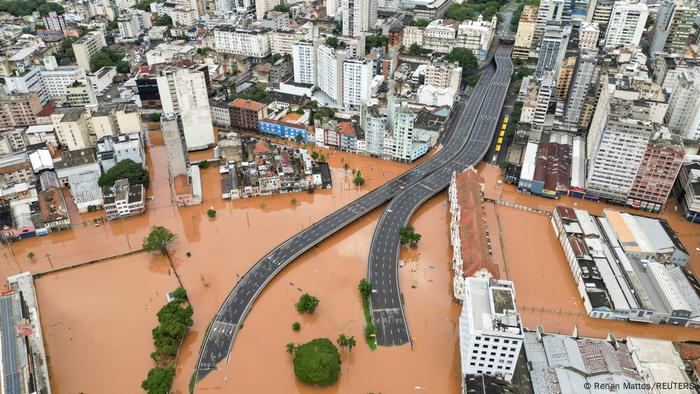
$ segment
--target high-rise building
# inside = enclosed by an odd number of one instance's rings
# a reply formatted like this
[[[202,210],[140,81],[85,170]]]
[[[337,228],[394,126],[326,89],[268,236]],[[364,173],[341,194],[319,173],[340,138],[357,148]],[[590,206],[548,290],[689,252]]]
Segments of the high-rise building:
[[[562,21],[564,15],[565,1],[563,0],[542,0],[539,5],[537,20],[534,35],[534,41],[538,47],[541,42],[545,34],[546,26],[553,21]]]
[[[535,76],[540,77],[547,71],[552,71],[556,80],[558,78],[559,68],[565,54],[571,30],[571,26],[563,26],[561,22],[551,22],[547,24],[540,48]]]
[[[272,11],[274,7],[280,4],[280,0],[255,0],[255,12],[256,20],[260,21],[264,19],[267,12]]]
[[[586,186],[587,190],[604,198],[622,204],[627,203],[627,198],[643,159],[648,142],[655,130],[655,126],[649,119],[649,108],[642,102],[611,98],[607,114],[600,123],[601,130],[593,130],[593,124],[588,136],[588,145],[592,150],[587,173]],[[602,111],[600,101],[598,111]]]
[[[295,41],[292,47],[292,53],[294,76],[294,82],[313,85],[316,83],[316,60],[317,56],[316,51],[316,47],[312,41]]]
[[[466,289],[459,323],[462,382],[466,375],[484,375],[501,377],[508,382],[512,380],[517,362],[523,343],[523,333],[522,322],[516,306],[514,282],[489,278],[481,278],[469,277],[466,281]]]
[[[371,97],[371,87],[373,76],[373,65],[371,61],[367,59],[346,59],[343,65],[343,103],[345,107],[357,109]]]
[[[600,32],[598,25],[594,23],[582,22],[579,31],[579,47],[581,50],[596,49]]]
[[[361,115],[361,127],[365,133],[366,149],[367,153],[376,157],[383,157],[384,153],[384,144],[387,131],[387,118],[385,114],[381,113],[378,105],[368,105],[366,104],[362,106]]]
[[[532,47],[538,15],[538,7],[530,5],[524,7],[520,18],[516,33],[513,51],[513,57],[525,60],[529,57],[529,54]]]
[[[666,120],[671,131],[679,134],[684,138],[690,140],[696,140],[700,139],[700,99],[700,70],[696,68],[692,69],[686,69],[679,73],[676,84],[670,97],[668,110],[666,114]]]
[[[587,22],[595,23],[599,25],[601,29],[606,28],[610,20],[611,15],[615,0],[590,0],[588,8],[588,13],[586,19]]]
[[[568,95],[571,82],[574,73],[577,60],[577,56],[566,56],[562,61],[559,68],[559,75],[557,81],[557,86],[556,91],[555,98],[560,101],[565,101]]]
[[[67,28],[67,23],[66,23],[64,15],[58,14],[54,11],[49,11],[44,17],[44,22],[46,29],[54,31],[62,31]]]
[[[188,150],[195,150],[204,149],[214,145],[214,133],[204,70],[167,67],[158,70],[159,74],[157,82],[164,114],[179,114],[180,116],[186,144]]]
[[[317,77],[316,84],[321,91],[337,106],[342,107],[344,95],[343,86],[344,81],[343,72],[344,68],[343,64],[347,54],[342,50],[338,50],[326,45],[319,45],[317,48],[317,60],[316,64],[317,68]]]
[[[412,146],[414,134],[414,125],[417,115],[404,103],[391,103],[388,105],[393,106],[392,117],[393,122],[392,127],[392,158],[396,160],[410,162],[412,161]]]
[[[104,47],[107,45],[103,31],[95,30],[97,31],[90,31],[72,44],[72,46],[77,64],[80,67],[86,71],[90,72],[90,61],[92,57]]]
[[[223,26],[214,30],[214,43],[216,51],[221,52],[249,56],[257,58],[262,58],[270,55],[270,42],[267,30],[249,29],[243,29],[230,26]]]
[[[694,22],[698,12],[697,4],[682,0],[678,1],[666,0],[660,3],[651,37],[649,52],[652,58],[659,52],[664,52],[670,54],[683,54],[687,46],[689,37],[694,30]]]
[[[564,118],[565,123],[574,126],[578,125],[585,102],[588,95],[590,85],[594,70],[596,66],[596,52],[592,51],[590,52],[581,52],[579,54],[575,70],[570,84],[568,98],[567,96]]]
[[[461,81],[462,69],[457,63],[452,64],[442,63],[435,63],[431,65],[428,65],[425,71],[425,76],[424,85],[428,85],[435,86],[439,88],[453,88],[458,91],[459,89]]]
[[[343,12],[342,19],[342,35],[348,37],[360,37],[362,33],[367,32],[373,27],[376,22],[377,12],[377,5],[376,1],[368,0],[341,0]]]
[[[626,205],[656,213],[663,209],[681,167],[685,153],[682,141],[679,135],[669,133],[667,129],[657,132],[649,142],[643,155],[642,161],[631,188]]]
[[[36,114],[40,112],[42,108],[40,102],[40,100],[36,92],[30,92],[28,93],[14,93],[8,96],[0,95],[0,127],[5,128],[25,126],[30,126],[36,124]]]
[[[649,12],[646,3],[642,2],[635,2],[621,1],[614,4],[609,23],[607,29],[605,39],[605,48],[612,48],[620,46],[632,45],[637,46],[639,45]]]

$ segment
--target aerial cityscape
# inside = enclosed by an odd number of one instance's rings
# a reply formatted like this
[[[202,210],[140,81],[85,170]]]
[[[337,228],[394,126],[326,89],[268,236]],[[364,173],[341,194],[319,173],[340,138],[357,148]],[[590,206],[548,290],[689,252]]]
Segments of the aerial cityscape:
[[[0,394],[185,393],[515,393],[519,394],[620,393],[700,394],[700,0],[0,0],[0,277]]]

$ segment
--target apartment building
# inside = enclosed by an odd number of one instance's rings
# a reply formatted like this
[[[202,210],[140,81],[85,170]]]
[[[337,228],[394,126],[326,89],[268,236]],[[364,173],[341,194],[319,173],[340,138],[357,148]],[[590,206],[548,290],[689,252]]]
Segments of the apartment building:
[[[145,190],[143,184],[130,185],[128,179],[121,179],[116,181],[113,186],[104,187],[102,190],[104,197],[104,209],[108,220],[110,220],[143,214],[145,211]]]
[[[465,295],[459,322],[462,382],[466,375],[474,374],[500,377],[507,381],[512,380],[517,362],[523,343],[523,331],[522,322],[516,306],[514,282],[489,278],[475,278],[471,277],[466,280]]]
[[[614,3],[609,24],[608,22],[604,45],[606,49],[629,45],[637,46],[639,45],[649,12],[646,3],[642,2],[621,1]]]
[[[214,145],[214,134],[205,75],[205,70],[197,69],[189,69],[170,67],[163,67],[158,70],[157,84],[164,114],[179,114],[183,129],[187,149],[191,151],[205,149]]]
[[[528,5],[523,8],[523,10],[518,24],[513,51],[513,58],[524,60],[528,59],[530,51],[533,46],[533,41],[537,22],[538,6]]]
[[[597,48],[600,31],[598,25],[594,23],[582,22],[578,30],[579,34],[579,47],[581,51],[595,49]]]
[[[97,30],[95,31],[90,31],[72,44],[72,46],[75,56],[76,61],[79,67],[88,72],[90,71],[90,59],[98,52],[107,45],[103,32]]]
[[[5,189],[12,186],[23,183],[34,182],[36,179],[28,156],[26,152],[20,152],[18,153],[12,153],[0,156],[0,189]]]
[[[684,162],[678,176],[678,187],[683,215],[685,219],[694,223],[700,223],[700,160]]]
[[[561,24],[561,22],[551,22],[546,25],[538,56],[537,66],[535,76],[539,78],[547,71],[551,71],[554,75],[555,80],[558,78],[559,66],[565,55],[571,32],[571,27]]]
[[[700,100],[697,99],[700,97],[700,70],[694,68],[688,69],[679,70],[674,88],[669,100],[668,110],[666,114],[666,120],[671,131],[679,134],[684,138],[690,140],[696,140],[700,139]]]
[[[346,58],[346,52],[342,50],[338,50],[326,45],[321,45],[317,47],[317,59],[316,57],[317,77],[316,84],[321,92],[331,101],[334,106],[342,107],[344,105],[343,100],[344,96],[343,83],[344,82],[343,73],[344,68],[343,64]]]
[[[30,126],[36,124],[36,115],[42,109],[38,95],[34,92],[29,93],[14,93],[8,96],[0,95],[0,128],[10,128],[26,126]]]
[[[229,103],[230,124],[233,129],[248,130],[258,130],[259,121],[267,117],[267,105],[255,101],[238,98]]]
[[[460,88],[462,73],[462,68],[458,66],[458,64],[434,63],[427,66],[425,70],[425,74],[424,85],[434,86],[438,88],[451,88],[458,92]]]
[[[51,120],[56,132],[57,139],[61,145],[69,150],[77,150],[86,148],[91,146],[90,131],[88,124],[89,113],[84,113],[83,108],[75,107],[68,107],[66,108],[57,108],[51,115]]]
[[[62,31],[68,27],[63,14],[59,14],[54,11],[50,11],[43,16],[44,24],[47,30],[58,31]]]
[[[698,5],[694,2],[682,0],[678,1],[668,0],[664,0],[658,4],[658,8],[651,36],[649,54],[653,58],[660,52],[682,55],[687,48],[690,35],[694,30],[694,22],[698,14]]]
[[[580,51],[578,57],[575,70],[573,74],[569,89],[564,115],[564,123],[574,126],[578,126],[584,106],[591,88],[591,83],[596,65],[597,59],[596,52]]]
[[[224,53],[228,53],[248,56],[258,58],[263,58],[271,55],[268,30],[260,29],[242,29],[229,26],[223,26],[214,30],[214,46],[216,51]]]
[[[377,157],[383,157],[384,153],[385,137],[387,133],[387,118],[385,113],[382,113],[378,105],[368,105],[366,104],[362,106],[360,121],[365,137],[366,151],[369,155]]]
[[[414,43],[419,45],[426,49],[441,53],[448,53],[454,48],[465,48],[470,49],[479,60],[484,60],[495,35],[496,25],[496,19],[492,19],[491,22],[484,21],[480,15],[476,21],[468,20],[461,22],[451,20],[437,19],[432,21],[424,28],[410,26],[406,26],[404,30],[403,45],[408,48]]]
[[[138,133],[133,133],[129,134],[122,134],[115,136],[106,135],[98,140],[96,144],[96,151],[97,159],[103,171],[106,172],[113,167],[120,161],[128,159],[145,167],[146,163],[146,158],[143,143]]]
[[[296,41],[292,47],[292,53],[294,76],[294,82],[303,84],[312,85],[316,84],[317,52],[315,44],[310,41]]]
[[[373,28],[376,23],[377,15],[377,3],[370,0],[341,0],[342,12],[342,35],[348,37],[358,37]]]
[[[643,155],[641,163],[631,187],[626,204],[632,207],[655,213],[660,212],[664,207],[680,170],[685,152],[681,137],[664,130],[656,133],[650,140]]]
[[[343,64],[342,84],[343,90],[343,105],[348,108],[359,109],[371,96],[371,87],[373,76],[373,65],[371,61],[366,59],[346,59]]]

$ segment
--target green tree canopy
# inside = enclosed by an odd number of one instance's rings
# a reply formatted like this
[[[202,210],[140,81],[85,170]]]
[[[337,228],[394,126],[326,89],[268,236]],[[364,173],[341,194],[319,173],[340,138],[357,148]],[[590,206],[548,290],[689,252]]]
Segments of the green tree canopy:
[[[55,11],[60,14],[64,14],[64,8],[59,4],[51,2],[46,2],[46,0],[20,0],[16,1],[0,0],[0,12],[6,12],[14,16],[21,17],[30,15],[36,11],[42,16],[51,11]]]
[[[411,225],[406,225],[408,226],[401,227],[399,231],[400,237],[400,243],[403,247],[403,245],[409,245],[413,246],[417,245],[420,240],[422,236],[420,234],[416,233],[414,227]]]
[[[280,3],[273,8],[273,11],[282,12],[289,12],[289,7],[287,4],[281,3]]]
[[[141,387],[149,394],[168,394],[170,390],[175,374],[175,369],[172,365],[162,368],[157,367],[150,370],[146,379],[142,382]]]
[[[326,44],[327,45],[331,47],[336,48],[340,45],[336,36],[330,36],[328,37],[327,37],[325,42]]]
[[[358,286],[360,292],[363,299],[367,299],[370,297],[373,287],[367,280],[363,278],[360,282]]]
[[[171,17],[167,15],[163,15],[163,16],[158,17],[155,22],[156,27],[157,26],[164,26],[171,27],[173,26],[173,22]]]
[[[328,338],[317,338],[307,343],[297,346],[294,352],[294,372],[297,378],[307,384],[324,386],[328,386],[336,383],[339,375],[341,362],[338,350]]]
[[[296,305],[295,304],[296,310],[300,313],[307,313],[312,314],[316,309],[319,303],[319,299],[305,292],[300,298]]]
[[[419,18],[412,21],[411,26],[418,27],[425,27],[431,22],[427,19],[421,18]]]
[[[143,250],[156,253],[166,253],[169,247],[176,237],[177,236],[163,226],[153,226],[153,227],[147,236],[143,239]]]
[[[422,55],[423,51],[423,49],[419,44],[415,43],[413,43],[409,48],[409,54],[416,56]]]
[[[149,176],[148,171],[139,164],[130,159],[126,159],[121,161],[120,161],[99,178],[98,185],[101,187],[114,185],[115,181],[121,179],[128,179],[130,184],[142,184],[147,187],[149,180]]]
[[[386,49],[388,45],[388,37],[381,35],[370,35],[365,38],[365,46],[367,54],[373,48],[380,47]]]

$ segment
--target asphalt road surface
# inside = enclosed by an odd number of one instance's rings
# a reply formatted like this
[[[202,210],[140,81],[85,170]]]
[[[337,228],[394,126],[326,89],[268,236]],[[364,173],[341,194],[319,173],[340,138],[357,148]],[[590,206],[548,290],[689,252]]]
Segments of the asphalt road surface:
[[[443,167],[402,191],[391,200],[381,217],[373,235],[368,262],[368,280],[373,286],[373,292],[370,298],[370,308],[373,321],[377,327],[377,344],[383,346],[402,345],[411,341],[404,313],[398,280],[398,264],[400,248],[399,228],[407,224],[415,211],[422,203],[448,186],[454,172],[462,171],[482,160],[493,140],[513,69],[510,59],[510,47],[498,47],[494,57],[497,69],[492,79],[481,78],[467,105],[469,116],[463,116],[459,123],[468,137],[466,143],[457,155]]]
[[[275,248],[262,258],[238,281],[221,306],[210,325],[203,342],[196,366],[197,381],[204,377],[210,371],[216,369],[216,365],[228,357],[234,340],[252,304],[260,293],[275,275],[300,255],[344,227],[388,201],[404,189],[411,186],[428,175],[448,165],[462,149],[467,140],[470,128],[462,127],[466,116],[476,117],[475,109],[463,100],[459,100],[456,104],[447,132],[448,136],[441,150],[424,162],[317,222]],[[490,81],[496,71],[490,62],[484,69],[481,78]]]

